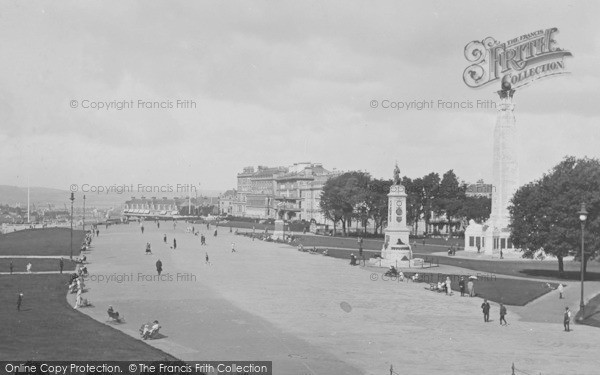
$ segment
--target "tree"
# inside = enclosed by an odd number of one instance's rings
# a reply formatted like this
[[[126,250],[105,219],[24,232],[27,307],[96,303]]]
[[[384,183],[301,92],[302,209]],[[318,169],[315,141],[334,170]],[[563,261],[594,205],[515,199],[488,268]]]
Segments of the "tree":
[[[424,214],[424,208],[423,181],[420,177],[413,180],[407,177],[403,177],[402,183],[405,187],[407,195],[407,208],[406,206],[407,223],[408,223],[414,226],[414,233],[417,233],[418,229],[418,222]]]
[[[600,161],[596,159],[567,157],[540,179],[520,188],[515,194],[509,208],[511,216],[511,239],[516,247],[523,249],[524,257],[531,257],[539,250],[557,257],[560,275],[564,272],[563,258],[572,254],[581,261],[585,272],[587,261],[597,256],[600,243]],[[581,234],[580,223],[577,215],[581,202],[585,202],[589,214],[586,222],[584,259],[580,259]]]
[[[431,218],[431,214],[434,208],[434,202],[436,201],[439,191],[440,179],[438,173],[431,173],[425,176],[424,176],[422,180],[423,184],[422,197],[424,218],[427,230]]]
[[[466,186],[460,184],[456,175],[453,170],[450,170],[444,174],[440,183],[439,184],[438,194],[433,201],[433,211],[439,216],[445,215],[448,221],[458,217],[465,202],[466,198]]]
[[[356,216],[356,212],[357,208],[361,207],[367,199],[368,193],[368,187],[370,179],[370,175],[364,172],[355,171],[353,172],[347,172],[339,176],[331,178],[325,183],[321,197],[320,205],[326,217],[334,222],[334,234],[336,229],[336,223],[341,222],[342,226],[343,236],[347,235],[347,229],[351,222],[352,218]]]
[[[377,234],[379,229],[387,222],[388,204],[388,198],[387,194],[389,193],[392,182],[391,180],[375,179],[370,181],[367,198],[365,204],[369,218],[373,219],[375,229],[373,234]]]
[[[489,218],[491,211],[491,199],[487,197],[481,196],[469,197],[465,197],[457,214],[456,213],[457,217],[462,217],[467,223],[471,220],[481,223],[485,221]]]

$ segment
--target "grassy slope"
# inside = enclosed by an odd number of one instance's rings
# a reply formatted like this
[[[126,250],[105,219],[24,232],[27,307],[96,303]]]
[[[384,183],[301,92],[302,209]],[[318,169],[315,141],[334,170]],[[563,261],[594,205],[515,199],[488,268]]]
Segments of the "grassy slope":
[[[66,301],[66,285],[68,274],[63,275],[55,274],[49,275],[0,275],[0,320],[3,324],[0,330],[0,360],[161,360],[167,358],[173,361],[173,357],[123,333],[74,310]],[[69,243],[70,235],[69,230],[46,229],[12,233],[1,238],[2,250],[6,249],[5,245],[10,244],[10,255],[39,255],[64,254],[64,244]],[[23,292],[24,296],[21,312],[17,312],[16,305],[18,292]],[[83,239],[83,233],[78,232],[78,243]]]

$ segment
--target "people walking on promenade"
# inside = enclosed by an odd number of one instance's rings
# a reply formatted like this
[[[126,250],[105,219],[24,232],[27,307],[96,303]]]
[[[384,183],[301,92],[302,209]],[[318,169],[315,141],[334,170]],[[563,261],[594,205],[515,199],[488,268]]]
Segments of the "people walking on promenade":
[[[488,299],[484,299],[484,301],[482,305],[481,306],[484,317],[484,322],[489,322],[489,319],[490,305],[487,300]]]
[[[156,266],[157,272],[160,277],[162,270],[162,263],[160,259],[158,261],[157,259]]]
[[[461,297],[464,297],[465,295],[465,283],[464,276],[461,276],[459,283],[460,293],[461,293]]]
[[[451,295],[452,294],[451,287],[451,281],[449,276],[447,276],[445,283],[446,289],[446,293],[447,295]]]
[[[11,259],[9,266],[11,276],[13,273],[14,265],[12,260]]]
[[[59,261],[59,266],[60,272],[62,275],[64,267],[64,262],[62,256]]]
[[[474,283],[472,279],[469,279],[468,284],[467,282],[467,287],[469,295],[469,297],[474,297],[475,293],[474,292]]]
[[[23,299],[23,293],[19,293],[17,303],[17,310],[20,311]]]
[[[173,249],[176,249],[177,247],[177,242],[175,238],[173,240]]]
[[[235,245],[234,241],[233,243],[232,241],[231,248],[231,252],[236,252]]]
[[[571,331],[570,330],[571,310],[570,312],[569,307],[567,307],[565,308],[564,317],[564,330],[567,332]]]
[[[205,254],[205,264],[210,265],[211,265],[211,261],[210,263],[209,258],[207,251]]]
[[[507,311],[506,307],[502,304],[500,304],[500,325],[508,325],[508,324],[505,318]]]
[[[563,299],[564,288],[562,284],[563,283],[560,283],[557,288],[559,293],[559,299]]]
[[[168,235],[164,234],[163,239],[164,243],[167,244],[167,236]]]

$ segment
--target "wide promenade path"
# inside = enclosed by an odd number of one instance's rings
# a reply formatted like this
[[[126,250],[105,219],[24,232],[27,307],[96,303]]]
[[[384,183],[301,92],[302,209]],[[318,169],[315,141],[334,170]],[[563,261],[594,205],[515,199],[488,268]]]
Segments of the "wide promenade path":
[[[154,223],[146,223],[144,235],[136,224],[113,226],[94,239],[94,249],[88,254],[90,276],[85,297],[92,301],[96,307],[80,310],[103,322],[107,321],[106,308],[110,304],[125,317],[127,323],[113,326],[137,338],[139,326],[145,321],[159,319],[165,337],[147,342],[184,360],[273,360],[275,374],[389,374],[390,364],[400,374],[462,374],[466,373],[509,374],[511,364],[529,373],[556,374],[597,374],[597,350],[600,345],[599,330],[589,327],[573,326],[573,332],[563,332],[562,323],[563,300],[544,298],[545,316],[555,314],[556,318],[540,322],[530,317],[523,319],[509,306],[508,327],[498,325],[498,306],[492,305],[491,323],[483,323],[479,298],[462,298],[423,291],[423,284],[384,282],[380,274],[372,270],[348,266],[347,261],[299,252],[288,246],[268,243],[230,234],[227,228],[220,228],[216,238],[204,227],[199,227],[207,237],[208,246],[201,247],[199,238],[185,232],[185,223],[179,223],[176,228],[164,222],[159,230]],[[154,280],[156,259],[163,262],[163,281]],[[152,243],[153,255],[144,255],[146,241]],[[205,251],[209,255],[212,266],[205,265]],[[177,239],[177,249],[171,249],[173,236]],[[231,252],[231,242],[236,242],[236,253]],[[163,234],[167,234],[168,245],[163,243]]]

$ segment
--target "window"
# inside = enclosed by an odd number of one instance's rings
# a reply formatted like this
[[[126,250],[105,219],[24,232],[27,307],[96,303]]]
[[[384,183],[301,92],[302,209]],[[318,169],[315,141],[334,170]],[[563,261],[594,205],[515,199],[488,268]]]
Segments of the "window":
[[[481,245],[481,237],[476,237],[476,242],[475,246],[480,247]],[[474,245],[470,244],[471,247]]]
[[[513,246],[511,238],[508,238],[507,241],[507,247],[509,248],[513,248]]]
[[[474,246],[474,238],[475,237],[471,236],[469,238],[469,246],[472,247]],[[479,238],[477,238],[477,242],[479,242]]]
[[[501,249],[505,249],[506,247],[506,239],[504,238],[502,238],[500,242],[501,244]]]

